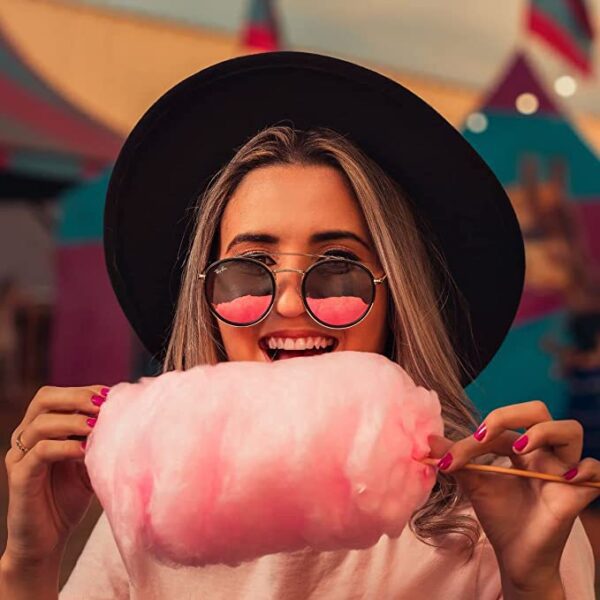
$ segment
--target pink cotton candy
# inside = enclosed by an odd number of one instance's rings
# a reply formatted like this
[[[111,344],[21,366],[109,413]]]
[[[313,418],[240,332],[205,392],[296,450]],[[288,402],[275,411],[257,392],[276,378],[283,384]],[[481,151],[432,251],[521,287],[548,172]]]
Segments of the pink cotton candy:
[[[156,560],[172,566],[223,563],[233,566],[270,553],[298,550],[307,546],[320,550],[370,547],[383,535],[399,536],[413,512],[427,501],[435,481],[435,468],[418,461],[429,454],[428,435],[444,433],[437,393],[416,386],[400,366],[377,353],[342,351],[315,356],[299,357],[273,362],[231,362],[199,366],[184,372],[170,372],[135,383],[121,383],[112,388],[88,439],[85,461],[93,486],[111,525],[118,545],[125,554],[142,545]]]
[[[307,298],[307,303],[314,314],[320,319],[330,325],[343,325],[351,323],[359,319],[365,313],[368,308],[368,304],[363,301],[362,298],[352,296],[326,297],[324,298]]]
[[[218,303],[213,305],[216,311],[227,320],[238,323],[249,323],[254,321],[261,317],[267,309],[272,299],[271,295],[256,296],[250,295],[245,295],[230,301]]]

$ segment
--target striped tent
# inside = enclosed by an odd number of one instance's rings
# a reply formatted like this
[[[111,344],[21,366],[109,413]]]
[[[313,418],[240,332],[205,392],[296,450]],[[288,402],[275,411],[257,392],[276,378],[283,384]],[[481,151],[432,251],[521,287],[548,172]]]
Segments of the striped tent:
[[[261,51],[274,51],[282,49],[281,36],[276,13],[272,0],[250,0],[248,7],[247,20],[242,30],[242,43],[246,48]]]
[[[57,269],[59,296],[55,317],[56,325],[53,339],[51,377],[54,385],[84,385],[93,382],[110,386],[119,381],[160,373],[160,365],[144,349],[130,327],[117,303],[106,274],[102,243],[102,229],[104,202],[111,169],[106,169],[104,173],[69,190],[61,196],[62,216],[58,231],[59,248]],[[239,34],[247,50],[260,51],[279,49],[280,37],[272,4],[269,0],[250,0],[247,20]]]
[[[594,39],[594,33],[588,7],[585,0],[531,0],[528,15],[528,30],[542,40],[584,75],[588,76],[592,75],[592,43]]]
[[[102,125],[94,122],[75,108],[48,85],[20,58],[18,51],[0,29],[0,198],[19,199],[51,198],[61,190],[75,182],[97,173],[114,159],[121,143],[120,137]]]
[[[75,199],[80,184],[98,177],[110,167],[122,143],[121,137],[79,110],[48,83],[21,56],[18,49],[0,27],[0,198],[7,208],[15,203],[48,202],[60,204],[62,221],[56,232],[52,222],[48,234],[54,242],[53,255],[50,260],[55,265],[51,336],[49,352],[49,383],[55,385],[88,385],[97,382],[112,383],[128,375],[130,367],[130,347],[128,327],[111,290],[103,263],[101,233],[103,196],[86,194]],[[95,355],[79,352],[84,344],[95,348]],[[30,234],[25,227],[21,235],[26,237]],[[31,259],[42,259],[32,252]]]

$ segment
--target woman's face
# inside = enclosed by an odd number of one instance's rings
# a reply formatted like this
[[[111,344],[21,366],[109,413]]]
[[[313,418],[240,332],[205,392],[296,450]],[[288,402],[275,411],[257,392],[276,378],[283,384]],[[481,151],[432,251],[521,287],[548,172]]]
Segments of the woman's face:
[[[223,258],[251,251],[324,254],[329,250],[345,251],[350,256],[342,255],[364,263],[378,278],[384,274],[373,247],[362,212],[342,176],[333,168],[325,166],[275,165],[255,169],[247,174],[226,206],[220,227],[219,257]],[[340,330],[326,328],[314,322],[304,308],[300,292],[301,273],[285,272],[276,274],[277,292],[273,307],[267,318],[255,325],[247,327],[234,327],[220,321],[218,323],[229,361],[270,361],[269,355],[259,344],[272,336],[277,338],[322,337],[334,340],[334,351],[350,350],[383,353],[386,337],[387,283],[375,285],[376,293],[373,307],[365,319],[351,328]],[[307,269],[315,259],[302,256],[275,256],[271,260],[260,258],[273,269],[285,268]],[[332,234],[326,241],[310,242],[313,235],[341,231],[350,232],[364,241],[364,245],[359,241],[347,236]],[[247,241],[235,242],[234,237],[249,233],[271,236],[273,241]],[[280,350],[277,355],[282,358],[287,354]]]

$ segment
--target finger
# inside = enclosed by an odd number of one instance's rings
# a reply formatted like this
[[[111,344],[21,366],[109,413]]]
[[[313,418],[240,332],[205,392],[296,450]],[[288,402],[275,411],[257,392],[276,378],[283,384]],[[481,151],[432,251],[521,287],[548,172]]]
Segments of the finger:
[[[26,429],[20,430],[21,434],[20,440],[22,445],[30,449],[43,439],[73,439],[81,443],[90,433],[96,422],[100,410],[100,406],[96,406],[87,413],[77,411],[69,414],[49,412],[40,414],[27,425]],[[17,434],[15,434],[13,443],[7,453],[5,459],[5,463],[8,469],[14,463],[22,460],[25,453],[19,447],[17,443]]]
[[[590,457],[586,457],[578,463],[565,471],[562,475],[566,482],[573,484],[591,482],[600,482],[600,462]],[[579,504],[573,507],[573,515],[575,516],[583,510],[592,502],[600,496],[600,488],[578,485],[573,489],[579,499]]]
[[[16,446],[16,439],[19,433],[25,429],[39,414],[50,412],[63,412],[68,413],[79,412],[96,416],[102,403],[99,399],[106,398],[108,386],[98,386],[80,387],[76,388],[45,386],[40,388],[30,403],[22,420],[11,435],[11,446]]]
[[[574,483],[588,481],[600,481],[600,461],[590,457],[586,457],[569,468],[562,476],[567,480]],[[598,491],[600,495],[600,489]]]
[[[488,439],[484,442],[478,442],[471,436],[463,439],[453,444],[446,450],[446,454],[440,459],[439,468],[445,472],[453,472],[459,469],[476,457],[492,453],[505,456],[513,457],[514,453],[511,446],[520,435],[517,431],[504,431]]]
[[[89,417],[86,415],[73,414],[67,415],[59,413],[45,413],[40,415],[31,423],[21,437],[22,441],[26,447],[31,448],[39,441],[45,439],[65,439],[71,435],[87,436],[91,431],[95,423],[96,417]]]
[[[96,395],[105,398],[110,388],[108,386],[96,385],[91,386],[79,387],[68,387],[46,386],[40,388],[28,406],[22,422],[25,425],[30,422],[39,414],[43,412],[54,412],[62,410],[69,412],[73,412],[81,408],[88,408],[88,403],[92,396]]]
[[[430,448],[429,457],[439,458],[453,445],[452,441],[442,436],[439,436],[435,434],[430,434],[428,437],[428,441]]]
[[[22,493],[26,493],[32,485],[39,485],[35,478],[45,475],[48,467],[51,463],[71,459],[80,459],[85,452],[78,441],[45,439],[36,443],[11,470],[9,474],[10,482],[10,489]]]
[[[578,420],[559,420],[538,423],[529,428],[515,443],[514,452],[522,455],[539,448],[550,447],[555,455],[566,464],[575,464],[580,460],[583,447],[584,428]]]
[[[46,439],[66,439],[69,435],[88,436],[95,424],[96,417],[90,417],[86,415],[71,414],[67,415],[59,413],[42,413],[29,423],[27,427],[23,432],[20,439],[21,443],[30,451],[39,442]],[[8,452],[6,458],[7,467],[12,463],[22,460],[26,454],[15,444]]]
[[[528,428],[537,423],[554,420],[546,405],[542,402],[538,400],[521,403],[500,407],[491,411],[487,416],[474,434],[475,441],[483,441],[492,437],[504,430],[511,429]]]
[[[441,465],[441,469],[450,471],[455,470],[473,458],[491,451],[508,456],[515,456],[515,452],[506,448],[506,444],[510,439],[515,440],[521,435],[511,430],[521,428],[528,428],[538,423],[553,420],[549,410],[543,402],[537,400],[497,408],[490,412],[472,436],[459,441],[449,451],[450,455]],[[495,445],[493,441],[500,437],[502,440]],[[507,431],[511,431],[507,436],[503,433]]]

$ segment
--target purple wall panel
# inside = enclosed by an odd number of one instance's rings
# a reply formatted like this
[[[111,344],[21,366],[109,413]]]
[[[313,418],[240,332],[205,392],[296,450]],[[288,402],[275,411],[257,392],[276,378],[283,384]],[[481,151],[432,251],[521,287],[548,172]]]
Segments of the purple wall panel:
[[[132,331],[118,303],[109,281],[104,261],[103,246],[99,243],[57,247],[57,294],[51,343],[50,372],[50,385],[65,386],[80,386],[101,384],[111,386],[120,381],[128,380],[131,371]]]

